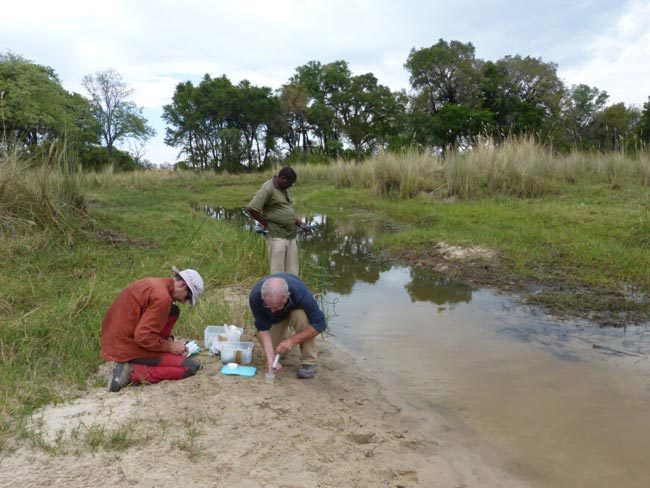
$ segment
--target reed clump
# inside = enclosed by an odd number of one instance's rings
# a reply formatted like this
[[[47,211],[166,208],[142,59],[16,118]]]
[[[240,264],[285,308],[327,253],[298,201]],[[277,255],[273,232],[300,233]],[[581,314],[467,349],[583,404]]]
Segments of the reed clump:
[[[645,148],[638,153],[639,163],[639,170],[641,182],[642,186],[650,186],[650,149]]]
[[[478,196],[482,183],[485,178],[485,173],[489,168],[490,161],[494,159],[495,148],[492,146],[481,146],[475,150],[469,151],[464,154],[454,153],[448,156],[445,167],[446,188],[448,195],[453,195],[463,198],[470,198]]]
[[[381,197],[397,196],[401,198],[412,198],[423,192],[434,191],[440,184],[443,162],[441,157],[430,153],[414,151],[407,152],[395,154],[386,152],[380,154],[371,162],[366,162],[372,167],[372,189],[374,194]]]
[[[476,198],[497,194],[528,198],[535,198],[546,194],[559,184],[577,184],[581,182],[605,183],[614,190],[632,182],[639,176],[641,185],[650,186],[650,151],[642,149],[634,158],[622,151],[607,153],[577,151],[561,154],[554,152],[552,148],[540,144],[532,137],[508,139],[497,144],[492,139],[482,139],[473,148],[462,151],[451,151],[444,157],[435,153],[411,150],[401,153],[382,152],[360,163],[338,160],[328,165],[307,165],[298,167],[299,176],[307,181],[318,181],[330,183],[339,188],[349,187],[370,189],[373,194],[385,198],[412,198],[424,192],[444,193],[461,198]]]
[[[346,188],[350,187],[370,189],[375,196],[386,197],[412,198],[422,192],[431,191],[441,185],[443,161],[439,156],[428,153],[413,150],[402,153],[382,152],[360,163],[339,159],[328,165],[304,165],[295,168],[300,178],[305,181],[318,181],[330,183],[339,188]]]
[[[20,235],[32,229],[48,230],[63,238],[70,245],[79,226],[78,221],[85,213],[86,207],[80,174],[67,157],[65,145],[52,144],[48,153],[39,158],[26,156],[15,149],[0,159],[0,233],[7,235]]]
[[[598,175],[602,178],[614,189],[621,188],[622,179],[629,175],[632,166],[624,151],[619,151],[604,154],[599,154],[596,160],[597,165],[596,170]]]
[[[489,160],[491,164],[487,176],[487,187],[491,192],[514,195],[521,197],[534,197],[541,196],[546,190],[545,179],[553,174],[553,158],[549,150],[538,144],[531,138],[523,138],[521,139],[510,139],[501,144],[493,153],[494,157]]]
[[[594,157],[593,153],[574,150],[566,154],[557,155],[555,159],[555,172],[560,180],[570,184],[575,184],[584,179],[588,174],[590,162]]]

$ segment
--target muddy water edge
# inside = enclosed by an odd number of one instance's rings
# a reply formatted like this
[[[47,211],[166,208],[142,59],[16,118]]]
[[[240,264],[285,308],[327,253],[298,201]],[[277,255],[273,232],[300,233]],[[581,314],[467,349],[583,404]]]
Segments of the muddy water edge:
[[[393,265],[372,256],[373,241],[381,232],[389,232],[391,226],[370,216],[307,215],[314,231],[299,238],[303,263],[317,267],[326,278],[324,304],[328,312],[331,340],[357,358],[357,365],[375,374],[406,406],[399,417],[410,428],[439,435],[430,419],[434,413],[443,416],[458,439],[490,461],[535,486],[572,487],[650,487],[650,473],[645,458],[650,449],[650,324],[624,328],[603,328],[587,322],[565,322],[521,306],[511,297],[483,289],[475,289],[420,269]],[[212,216],[254,229],[240,211],[212,210]]]

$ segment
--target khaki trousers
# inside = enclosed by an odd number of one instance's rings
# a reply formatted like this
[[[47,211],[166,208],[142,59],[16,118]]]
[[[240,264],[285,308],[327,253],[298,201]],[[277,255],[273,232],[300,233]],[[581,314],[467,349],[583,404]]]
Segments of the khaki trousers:
[[[295,239],[288,239],[273,237],[267,237],[267,253],[270,266],[270,274],[281,272],[286,272],[298,276],[299,270],[299,265],[297,244]]]
[[[273,324],[270,331],[274,351],[279,343],[283,341],[287,336],[288,329],[292,328],[297,334],[310,325],[305,312],[301,309],[296,309],[291,311],[287,319],[277,323]],[[317,350],[315,342],[315,338],[300,344],[301,356],[301,364],[316,364],[317,356]]]

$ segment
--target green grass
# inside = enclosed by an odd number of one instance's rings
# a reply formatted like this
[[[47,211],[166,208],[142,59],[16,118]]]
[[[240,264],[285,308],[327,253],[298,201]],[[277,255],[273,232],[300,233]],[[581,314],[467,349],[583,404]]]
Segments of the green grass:
[[[270,173],[240,176],[175,172],[105,173],[84,175],[28,169],[13,161],[12,174],[6,177],[0,207],[2,268],[0,298],[0,451],[20,430],[21,420],[40,406],[74,397],[84,391],[99,365],[99,333],[103,315],[117,293],[133,280],[148,276],[170,276],[171,265],[196,268],[206,280],[206,292],[197,308],[183,307],[176,335],[201,339],[206,324],[251,323],[248,309],[231,305],[223,296],[222,289],[234,286],[242,294],[267,271],[264,244],[260,237],[208,217],[203,206],[242,208]],[[385,158],[381,171],[369,162],[354,166],[295,166],[299,179],[292,191],[298,209],[325,213],[369,211],[395,223],[398,231],[377,240],[377,246],[397,256],[433,256],[438,242],[464,246],[482,246],[498,253],[499,265],[490,270],[495,285],[505,280],[560,285],[561,293],[551,286],[536,296],[537,303],[580,314],[595,310],[647,313],[650,290],[650,200],[647,183],[647,162],[592,160],[574,155],[570,161],[554,160],[555,176],[545,179],[542,193],[522,197],[519,192],[501,190],[517,186],[517,177],[490,193],[486,179],[466,185],[468,198],[459,198],[462,192],[449,192],[442,161],[420,157],[412,167],[405,158],[395,158],[395,167]],[[35,179],[45,206],[55,205],[49,214],[36,206],[8,206],[5,202],[21,202],[21,196],[7,192],[13,177],[27,189]],[[130,445],[127,433],[91,432],[85,442],[106,448]],[[316,289],[329,279],[317,266],[306,265],[303,273]],[[417,174],[401,175],[416,168],[427,173],[420,187]],[[191,459],[194,435],[188,430],[186,448]],[[39,220],[34,215],[52,216],[67,225],[61,227],[44,217]],[[83,212],[77,212],[71,202],[83,203]],[[381,185],[391,177],[394,185]]]
[[[211,204],[211,198],[200,197],[193,183],[202,184],[201,179],[193,175],[184,180],[141,177],[138,188],[116,176],[113,185],[90,185],[86,192],[88,217],[74,229],[72,243],[63,235],[53,233],[48,225],[33,226],[11,236],[6,234],[0,242],[0,252],[7,258],[0,274],[3,284],[0,294],[0,392],[0,449],[11,433],[16,431],[18,420],[40,406],[76,395],[84,389],[88,379],[102,361],[99,355],[99,333],[103,316],[114,297],[130,282],[148,276],[171,276],[171,266],[196,268],[205,279],[206,292],[198,308],[183,307],[177,331],[178,336],[201,337],[206,323],[240,323],[245,319],[250,322],[247,311],[232,308],[216,290],[220,287],[235,285],[247,288],[266,272],[262,240],[222,222],[217,222],[195,207],[197,202]],[[211,184],[220,182],[211,177]]]

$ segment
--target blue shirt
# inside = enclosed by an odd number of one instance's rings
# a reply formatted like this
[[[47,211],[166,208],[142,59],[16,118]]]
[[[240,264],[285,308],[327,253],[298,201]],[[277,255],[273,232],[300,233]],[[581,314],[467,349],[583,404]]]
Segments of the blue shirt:
[[[254,317],[254,324],[258,331],[266,331],[270,329],[272,325],[286,319],[291,311],[297,309],[302,309],[306,314],[310,325],[320,333],[327,329],[327,324],[324,315],[313,296],[305,284],[301,280],[291,273],[275,273],[257,283],[252,289],[249,296],[249,304]],[[274,313],[264,305],[261,294],[261,288],[264,281],[271,277],[275,277],[282,278],[287,281],[290,295],[284,308]]]

